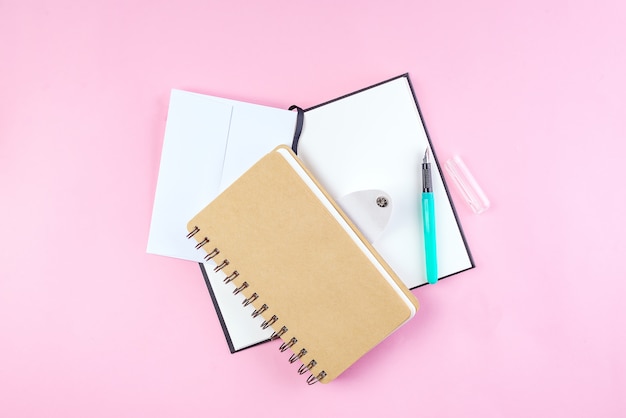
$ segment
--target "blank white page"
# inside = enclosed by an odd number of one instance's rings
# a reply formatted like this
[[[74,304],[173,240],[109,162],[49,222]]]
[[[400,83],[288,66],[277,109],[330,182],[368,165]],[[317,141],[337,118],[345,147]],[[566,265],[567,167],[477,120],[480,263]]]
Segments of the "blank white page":
[[[288,110],[221,98],[214,97],[214,99],[233,106],[231,123],[225,155],[220,187],[220,192],[225,189],[249,168],[278,145],[291,145],[293,139],[297,114]]]
[[[148,253],[179,258],[194,261],[201,261],[202,258],[186,238],[186,223],[200,210],[218,195],[230,123],[232,106],[228,104],[219,102],[205,96],[180,90],[172,90],[170,100],[166,126],[147,248]]]

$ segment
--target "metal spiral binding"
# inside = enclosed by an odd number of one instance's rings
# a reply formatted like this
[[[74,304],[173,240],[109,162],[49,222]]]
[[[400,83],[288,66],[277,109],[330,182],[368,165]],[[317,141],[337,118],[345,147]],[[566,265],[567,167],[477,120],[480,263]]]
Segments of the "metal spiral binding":
[[[317,362],[314,360],[312,360],[306,365],[303,364],[299,367],[298,372],[301,376],[302,375],[312,369],[312,368],[316,366]]]
[[[216,266],[214,269],[215,272],[218,272],[228,265],[229,265],[229,261],[228,259],[224,259],[222,263]]]
[[[255,292],[248,298],[244,299],[243,303],[242,301],[243,306],[247,306],[258,298],[258,294]]]
[[[195,249],[199,249],[207,243],[209,242],[209,240],[206,236],[202,241],[198,242],[198,243],[195,247]]]
[[[279,318],[275,315],[273,315],[269,320],[263,321],[262,325],[261,323],[261,328],[264,329],[266,329],[275,323],[278,319]]]
[[[237,277],[239,276],[239,274],[237,270],[234,271],[228,276],[224,279],[224,283],[229,283]]]
[[[312,385],[324,379],[328,375],[324,370],[316,374],[312,373],[307,377],[307,384]],[[301,375],[311,371],[317,364],[316,360],[312,359],[305,366],[304,362],[299,368],[297,372]],[[293,337],[288,341],[284,341],[278,349],[282,352],[295,346],[298,342],[297,338]],[[294,363],[307,355],[307,350],[303,348],[296,354],[292,354],[289,359],[289,363]],[[282,337],[288,330],[287,326],[282,326],[279,330],[272,333],[270,339],[274,340]],[[261,328],[266,329],[278,321],[277,315],[272,315],[270,319],[262,321]],[[254,319],[269,309],[268,304],[263,304],[260,308],[256,309],[251,313]],[[215,248],[205,255],[204,260],[209,261],[216,257],[220,252],[219,248]],[[231,274],[227,275],[223,280],[226,284],[231,282],[241,274],[235,269]],[[259,295],[255,292],[249,297],[243,300],[242,305],[247,306],[258,299]],[[229,259],[225,259],[213,268],[216,273],[222,270],[230,264]],[[246,280],[242,284],[234,289],[233,294],[237,295],[249,286]],[[199,250],[203,248],[211,240],[207,237],[205,237],[194,247]],[[186,236],[189,239],[193,237],[200,232],[200,228],[195,226]]]
[[[293,337],[287,342],[283,342],[279,348],[280,351],[283,352],[297,343],[297,338]]]
[[[199,228],[196,226],[194,226],[194,229],[186,235],[187,239],[189,239],[194,236],[198,231],[199,233]]]
[[[323,379],[328,374],[324,371],[321,371],[320,373],[315,376],[312,373],[307,379],[307,383],[310,385],[312,385]]]
[[[263,304],[259,309],[255,309],[252,313],[251,315],[254,319],[255,318],[262,313],[268,309],[268,305],[267,304]]]
[[[301,351],[297,354],[293,354],[290,358],[288,362],[293,363],[299,359],[306,354],[307,354],[307,350],[304,348],[300,350]]]
[[[219,254],[220,253],[219,249],[215,248],[213,250],[204,257],[205,261],[209,261]]]
[[[271,335],[270,339],[273,340],[280,338],[282,335],[288,331],[288,327],[284,326],[277,332],[275,332]]]
[[[234,295],[236,295],[240,293],[243,290],[248,287],[248,283],[244,281],[241,285],[242,286],[237,287],[233,292]]]

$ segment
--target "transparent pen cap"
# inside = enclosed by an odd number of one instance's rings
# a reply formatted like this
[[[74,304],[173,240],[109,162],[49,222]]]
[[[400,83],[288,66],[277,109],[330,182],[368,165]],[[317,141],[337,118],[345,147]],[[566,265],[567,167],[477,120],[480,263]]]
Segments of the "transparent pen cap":
[[[449,173],[461,194],[474,213],[479,214],[487,210],[490,206],[490,202],[480,186],[459,155],[455,155],[446,162],[445,167],[448,173]]]

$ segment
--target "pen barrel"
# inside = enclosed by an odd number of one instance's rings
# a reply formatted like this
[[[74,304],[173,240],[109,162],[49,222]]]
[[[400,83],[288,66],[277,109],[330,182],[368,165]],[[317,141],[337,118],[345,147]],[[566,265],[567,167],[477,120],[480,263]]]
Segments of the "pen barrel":
[[[422,193],[422,211],[424,238],[425,259],[426,271],[426,275],[428,282],[432,284],[437,282],[438,278],[437,257],[436,234],[435,209],[434,202],[434,197],[432,193]]]
[[[422,166],[422,191],[425,192],[432,192],[432,180],[430,167],[430,163],[423,163]]]

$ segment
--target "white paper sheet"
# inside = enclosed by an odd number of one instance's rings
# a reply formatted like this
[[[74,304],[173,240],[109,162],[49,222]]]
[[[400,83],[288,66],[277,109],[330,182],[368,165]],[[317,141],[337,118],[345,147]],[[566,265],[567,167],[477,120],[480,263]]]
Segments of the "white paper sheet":
[[[232,110],[232,106],[209,98],[205,96],[178,90],[172,90],[171,94],[151,223],[147,249],[149,253],[196,261],[202,261],[202,256],[186,238],[186,223],[218,195]]]
[[[233,108],[232,120],[226,150],[221,180],[220,191],[223,190],[260,159],[279,145],[286,145],[291,146],[293,139],[297,114],[292,111],[225,99],[215,98],[221,102],[231,104]]]

